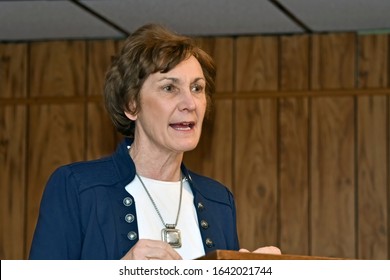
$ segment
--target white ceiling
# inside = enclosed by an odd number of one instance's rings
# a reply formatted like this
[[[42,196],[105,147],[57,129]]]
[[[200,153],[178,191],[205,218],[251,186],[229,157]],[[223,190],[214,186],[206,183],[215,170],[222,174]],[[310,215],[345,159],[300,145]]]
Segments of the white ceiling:
[[[161,23],[180,33],[190,35],[219,36],[251,35],[260,34],[289,34],[311,32],[336,32],[340,31],[387,32],[390,28],[390,0],[87,0],[77,1],[73,0],[23,1],[6,1],[0,0],[0,41],[16,41],[74,39],[94,39],[123,38],[141,25],[151,22]]]

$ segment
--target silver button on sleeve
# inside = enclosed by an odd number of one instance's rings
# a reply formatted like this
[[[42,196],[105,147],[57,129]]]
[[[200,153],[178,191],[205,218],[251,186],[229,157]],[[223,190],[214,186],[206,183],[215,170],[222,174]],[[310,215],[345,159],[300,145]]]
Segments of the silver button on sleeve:
[[[204,229],[207,229],[209,226],[208,222],[204,220],[201,220],[200,225],[201,223],[201,227]]]
[[[206,246],[210,248],[213,247],[214,243],[213,242],[210,238],[206,238],[205,242]]]
[[[128,239],[131,240],[135,240],[137,237],[137,233],[133,231],[130,231],[127,235]]]
[[[123,204],[128,207],[129,206],[131,206],[133,202],[132,198],[130,197],[125,197],[123,200]]]
[[[127,214],[125,217],[125,221],[128,223],[132,223],[133,222],[135,218],[133,214]]]

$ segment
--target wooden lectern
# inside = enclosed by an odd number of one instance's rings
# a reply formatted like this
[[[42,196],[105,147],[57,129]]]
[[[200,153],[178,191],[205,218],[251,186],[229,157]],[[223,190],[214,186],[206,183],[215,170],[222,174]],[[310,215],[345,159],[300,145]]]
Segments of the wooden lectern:
[[[223,250],[216,250],[202,257],[198,258],[198,260],[341,260],[341,258],[320,257],[316,256],[291,255],[282,254],[282,255],[265,254],[257,253],[242,253],[237,251]]]

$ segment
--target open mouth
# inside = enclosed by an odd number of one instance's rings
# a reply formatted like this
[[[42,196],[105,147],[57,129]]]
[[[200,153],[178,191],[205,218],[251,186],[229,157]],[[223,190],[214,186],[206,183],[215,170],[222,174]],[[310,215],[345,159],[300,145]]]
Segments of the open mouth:
[[[193,122],[179,122],[181,123],[176,123],[170,124],[170,128],[171,127],[176,130],[180,130],[185,131],[193,129],[193,128],[195,125],[195,123]]]

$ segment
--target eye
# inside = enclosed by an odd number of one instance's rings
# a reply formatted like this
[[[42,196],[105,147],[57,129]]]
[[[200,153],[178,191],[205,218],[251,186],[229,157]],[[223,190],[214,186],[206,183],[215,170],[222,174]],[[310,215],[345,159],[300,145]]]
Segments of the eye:
[[[163,90],[166,92],[174,92],[176,91],[176,87],[174,85],[170,84],[163,86]]]
[[[191,91],[197,93],[202,93],[204,88],[205,87],[199,84],[193,84],[191,88]]]

